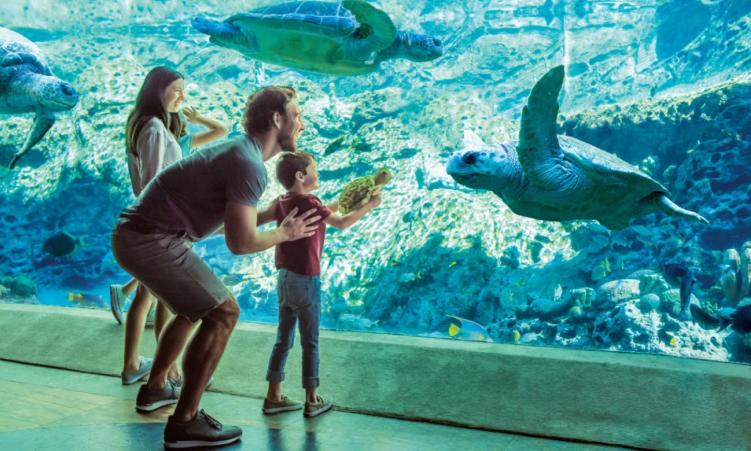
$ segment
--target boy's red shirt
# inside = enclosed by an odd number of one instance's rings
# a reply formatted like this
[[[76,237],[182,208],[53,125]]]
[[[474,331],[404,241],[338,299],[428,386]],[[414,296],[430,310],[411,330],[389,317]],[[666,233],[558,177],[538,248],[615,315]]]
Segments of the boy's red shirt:
[[[308,194],[287,193],[279,197],[279,205],[275,212],[275,217],[277,221],[277,227],[289,214],[296,206],[298,210],[297,215],[314,208],[318,209],[312,216],[320,215],[321,219],[311,225],[318,225],[314,235],[294,241],[284,242],[276,246],[275,262],[277,269],[286,269],[302,275],[319,276],[321,257],[325,235],[326,225],[323,221],[331,215],[332,211],[326,207],[318,197]]]

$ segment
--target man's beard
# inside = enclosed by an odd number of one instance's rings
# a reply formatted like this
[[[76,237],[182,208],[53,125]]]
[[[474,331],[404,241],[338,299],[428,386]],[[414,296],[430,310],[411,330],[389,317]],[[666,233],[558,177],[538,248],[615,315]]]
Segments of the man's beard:
[[[280,136],[277,141],[282,150],[288,152],[292,152],[296,151],[296,142],[293,136],[288,135],[286,136]]]

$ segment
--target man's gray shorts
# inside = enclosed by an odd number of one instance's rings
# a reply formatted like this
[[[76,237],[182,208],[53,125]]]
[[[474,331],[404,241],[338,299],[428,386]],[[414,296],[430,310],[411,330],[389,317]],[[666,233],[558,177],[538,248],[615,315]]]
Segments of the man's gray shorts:
[[[142,234],[117,227],[112,232],[112,250],[118,264],[141,283],[174,313],[187,318],[192,322],[196,322],[222,303],[232,294],[205,261],[194,252],[192,243],[178,236],[163,234]]]

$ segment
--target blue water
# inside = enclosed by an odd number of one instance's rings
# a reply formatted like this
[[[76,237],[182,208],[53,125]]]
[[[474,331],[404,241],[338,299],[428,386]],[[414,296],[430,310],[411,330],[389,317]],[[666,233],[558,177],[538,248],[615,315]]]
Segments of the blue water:
[[[52,73],[74,87],[80,96],[75,108],[56,113],[56,123],[13,171],[0,168],[0,284],[9,290],[20,276],[32,279],[36,293],[0,290],[0,301],[108,309],[109,285],[130,279],[113,261],[109,247],[110,232],[121,209],[133,201],[124,155],[124,124],[146,72],[160,64],[184,73],[188,104],[239,134],[245,99],[258,87],[277,83],[296,88],[307,128],[298,145],[316,156],[322,185],[316,194],[326,202],[335,201],[347,183],[385,166],[394,174],[380,207],[346,231],[328,230],[322,265],[323,327],[339,329],[477,340],[476,324],[496,343],[655,353],[722,361],[749,362],[751,339],[718,323],[716,310],[751,304],[743,244],[750,242],[751,174],[748,169],[751,107],[745,93],[751,83],[751,3],[742,1],[599,2],[595,1],[371,1],[386,13],[400,30],[433,36],[443,44],[443,55],[429,62],[389,59],[370,74],[349,76],[323,75],[266,63],[214,44],[190,24],[195,15],[220,20],[275,2],[63,2],[50,9],[47,4],[4,4],[0,9],[0,26],[23,35],[41,49]],[[560,63],[566,66],[557,130],[614,154],[667,187],[674,202],[709,219],[709,226],[656,214],[636,219],[623,231],[606,231],[594,221],[543,221],[515,215],[498,195],[456,183],[445,170],[451,154],[464,148],[466,136],[476,136],[491,146],[517,139],[521,110],[536,80]],[[238,298],[244,321],[276,321],[276,273],[273,250],[240,257],[232,255],[218,236],[195,247]],[[666,263],[683,263],[694,270],[694,322],[679,319],[674,296],[660,269]],[[0,164],[4,168],[23,145],[34,117],[33,113],[0,114]],[[85,242],[71,256],[53,257],[41,248],[47,239],[63,231]],[[274,179],[274,160],[267,162],[270,181],[262,206],[284,191]],[[102,302],[69,302],[70,293],[102,298]]]

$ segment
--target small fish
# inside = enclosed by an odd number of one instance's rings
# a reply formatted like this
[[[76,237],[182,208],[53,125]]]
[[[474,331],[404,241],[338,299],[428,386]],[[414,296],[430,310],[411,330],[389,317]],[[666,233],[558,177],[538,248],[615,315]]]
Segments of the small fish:
[[[227,286],[235,286],[242,282],[244,280],[242,276],[243,275],[233,274],[226,274],[228,275],[224,275],[221,279],[223,283]]]
[[[399,281],[403,283],[409,282],[415,280],[417,277],[417,275],[413,273],[404,273],[399,277]]]
[[[625,268],[625,264],[624,260],[619,260],[617,264],[617,267],[622,270],[626,269]]]
[[[494,341],[490,338],[486,328],[472,321],[451,315],[444,315],[459,321],[459,324],[452,323],[449,327],[449,336],[469,340],[493,342]]]
[[[64,231],[57,234],[45,241],[43,245],[43,250],[49,254],[56,257],[71,256],[78,246],[85,246],[82,238],[76,238]]]
[[[607,258],[593,269],[591,277],[594,281],[600,280],[607,276],[611,271],[609,260]]]
[[[733,140],[737,142],[741,141],[741,135],[735,130],[731,128],[727,128],[729,129],[723,129],[721,132],[725,135],[732,138]]]
[[[95,306],[108,309],[110,308],[109,304],[104,301],[101,297],[93,295],[87,294],[75,293],[68,292],[68,302],[74,302],[80,304],[85,303],[92,304]]]
[[[648,237],[650,237],[654,236],[654,232],[653,232],[648,228],[644,226],[638,225],[632,225],[634,226],[630,226],[630,228],[640,235]]]
[[[374,321],[362,317],[347,313],[348,314],[343,314],[338,317],[337,321],[344,324],[348,325],[351,327],[359,329],[366,329],[370,328],[374,326],[378,326],[380,320]]]
[[[562,287],[559,283],[555,290],[554,295],[553,301],[556,302],[561,299],[563,292]]]
[[[670,345],[676,347],[678,345],[678,341],[677,338],[673,337],[670,341]]]
[[[595,244],[596,248],[603,248],[609,245],[609,241],[607,237],[603,235],[598,234],[590,237],[590,241]]]
[[[621,246],[630,248],[631,246],[630,242],[621,234],[618,234],[611,237],[611,241],[615,244]]]
[[[418,271],[417,275],[417,279],[421,279],[421,271]]]
[[[687,321],[692,319],[689,306],[693,284],[697,281],[692,270],[684,264],[669,264],[665,266],[664,271],[667,281],[673,285],[680,283],[681,310],[679,316],[681,320]]]
[[[519,331],[517,330],[513,330],[510,335],[511,341],[517,343],[520,341],[521,335]]]
[[[593,222],[588,224],[588,228],[593,231],[599,233],[608,234],[609,236],[611,230],[601,225],[601,224],[597,222]]]
[[[524,283],[526,282],[524,282],[520,280],[518,280],[515,284],[516,287],[520,287],[526,284]]]
[[[637,240],[648,246],[653,246],[657,247],[657,244],[650,237],[643,235],[639,235],[638,237],[637,235]]]
[[[453,262],[449,265],[449,269],[450,268],[454,266],[457,265],[457,262],[455,261]]]

